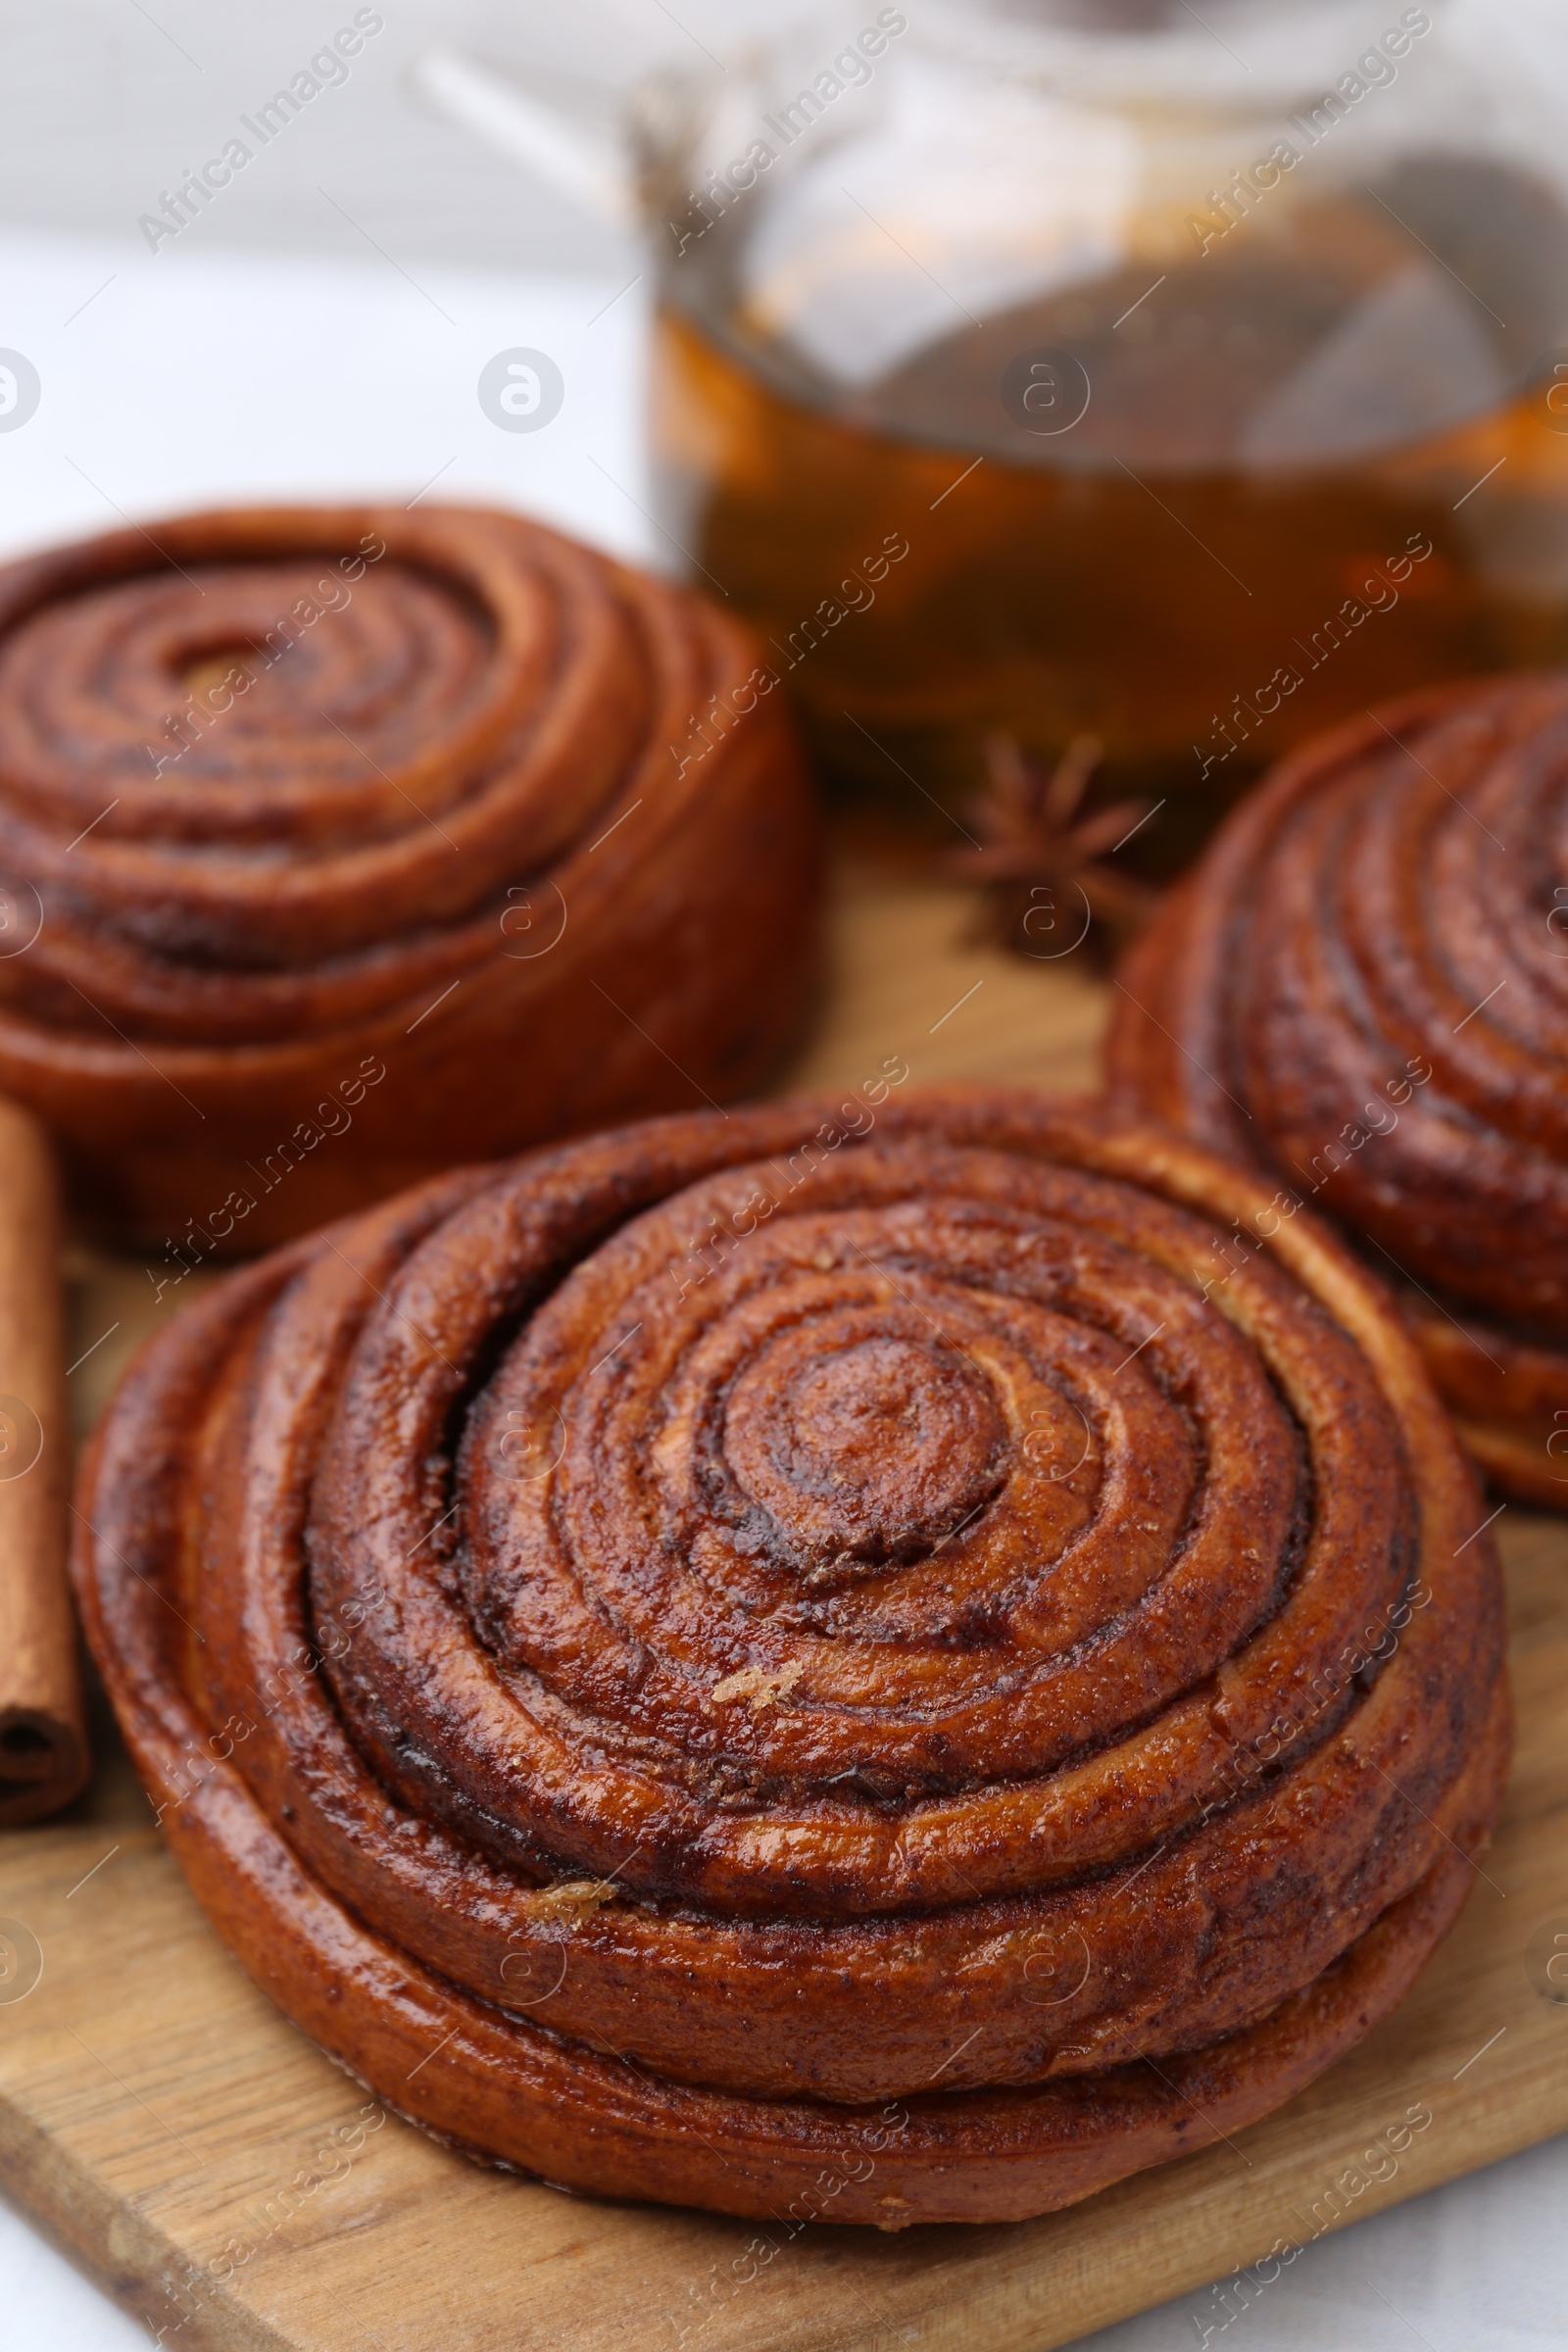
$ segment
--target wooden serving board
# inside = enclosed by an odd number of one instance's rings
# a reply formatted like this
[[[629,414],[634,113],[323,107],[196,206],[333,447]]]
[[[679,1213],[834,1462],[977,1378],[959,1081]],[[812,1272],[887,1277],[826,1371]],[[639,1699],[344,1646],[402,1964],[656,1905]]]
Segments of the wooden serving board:
[[[287,2348],[287,2352],[496,2352],[530,2343],[571,2352],[820,2352],[909,2345],[1040,2352],[1187,2289],[1205,2313],[1209,2280],[1263,2258],[1248,2291],[1266,2293],[1287,2248],[1568,2128],[1568,1987],[1546,1974],[1568,1935],[1568,1524],[1509,1508],[1498,1524],[1510,1573],[1520,1741],[1508,1814],[1459,1925],[1400,2010],[1357,2051],[1274,2118],[1066,2212],[1010,2228],[923,2228],[891,2237],[820,2224],[757,2226],[689,2212],[606,2205],[467,2165],[383,2112],[283,2021],[226,1955],[190,1898],[106,1724],[93,1791],[58,1823],[0,1838],[0,2179],[165,2344]],[[834,987],[820,1030],[790,1083],[851,1085],[900,1054],[916,1081],[977,1076],[1068,1087],[1090,1084],[1108,992],[1071,963],[1028,963],[967,941],[972,901],[860,857],[840,860]],[[79,1252],[74,1261],[75,1390],[85,1427],[156,1312],[144,1266]]]

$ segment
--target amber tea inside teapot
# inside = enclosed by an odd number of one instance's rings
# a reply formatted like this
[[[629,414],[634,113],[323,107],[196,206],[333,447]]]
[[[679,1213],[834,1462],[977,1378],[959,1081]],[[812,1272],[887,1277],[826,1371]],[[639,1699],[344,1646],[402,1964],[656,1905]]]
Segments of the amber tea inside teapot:
[[[957,808],[995,730],[1047,757],[1087,734],[1102,745],[1101,789],[1163,804],[1141,846],[1156,867],[1177,864],[1259,766],[1325,722],[1436,677],[1562,660],[1568,645],[1568,172],[1560,133],[1568,88],[1568,26],[1532,0],[1296,0],[1122,1],[874,7],[866,0],[697,76],[662,74],[634,90],[623,118],[658,274],[651,423],[661,518],[693,566],[756,622],[832,774],[860,787]]]

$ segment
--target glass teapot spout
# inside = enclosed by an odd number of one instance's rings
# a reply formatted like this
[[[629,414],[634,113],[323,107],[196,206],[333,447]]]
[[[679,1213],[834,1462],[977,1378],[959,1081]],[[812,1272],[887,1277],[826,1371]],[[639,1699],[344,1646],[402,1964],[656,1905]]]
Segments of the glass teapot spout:
[[[623,92],[603,82],[543,67],[497,66],[461,48],[438,42],[420,52],[410,71],[411,87],[435,110],[521,165],[601,221],[619,230],[635,230],[642,217],[629,142],[626,135]]]

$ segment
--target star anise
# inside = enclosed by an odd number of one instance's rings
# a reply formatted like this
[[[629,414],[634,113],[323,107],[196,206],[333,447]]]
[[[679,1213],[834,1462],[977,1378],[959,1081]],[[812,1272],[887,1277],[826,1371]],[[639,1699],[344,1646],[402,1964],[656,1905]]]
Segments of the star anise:
[[[947,872],[988,886],[990,929],[1014,951],[1047,960],[1085,941],[1102,958],[1146,924],[1159,896],[1152,887],[1106,861],[1151,812],[1148,802],[1128,799],[1084,816],[1080,811],[1103,747],[1087,733],[1074,738],[1050,771],[1028,759],[1012,737],[997,732],[986,740],[987,787],[969,810],[978,840],[972,848],[953,851],[943,860]]]

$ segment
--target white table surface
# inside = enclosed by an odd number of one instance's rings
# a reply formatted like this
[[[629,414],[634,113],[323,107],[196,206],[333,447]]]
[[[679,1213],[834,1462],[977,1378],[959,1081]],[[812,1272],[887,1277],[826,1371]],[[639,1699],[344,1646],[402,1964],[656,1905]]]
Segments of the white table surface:
[[[170,246],[155,257],[137,245],[0,234],[0,347],[24,351],[41,377],[40,406],[24,426],[0,436],[0,553],[209,502],[364,492],[409,500],[421,493],[523,506],[621,554],[656,557],[638,441],[643,289],[630,268],[607,279],[488,274],[416,263],[414,277],[368,246],[366,263]],[[1233,2317],[1204,2289],[1086,2340],[1083,2352],[1167,2352],[1205,2344],[1239,2352],[1530,2352],[1568,2343],[1568,2137],[1381,2215],[1307,2248],[1275,2284]],[[16,2352],[109,2352],[148,2340],[18,2216],[0,2204],[0,2344]],[[546,350],[563,369],[567,393],[559,417],[535,434],[503,433],[479,410],[475,380],[486,360],[513,346]]]

